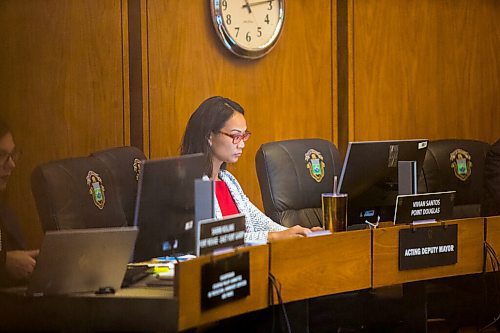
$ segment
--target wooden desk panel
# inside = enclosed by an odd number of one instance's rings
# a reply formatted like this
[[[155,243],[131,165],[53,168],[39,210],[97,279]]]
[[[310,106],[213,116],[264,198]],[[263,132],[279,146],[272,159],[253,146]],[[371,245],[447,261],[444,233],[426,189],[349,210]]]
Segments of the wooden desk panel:
[[[445,224],[458,224],[458,255],[457,264],[452,265],[403,271],[398,271],[398,258],[399,230],[411,228],[409,226],[397,226],[385,228],[380,228],[373,231],[373,288],[415,281],[451,276],[478,273],[482,271],[484,231],[484,218],[470,218],[472,219],[454,220],[445,222]],[[432,226],[432,224],[417,226],[417,228],[421,227]]]
[[[191,328],[222,319],[238,315],[244,313],[268,307],[268,282],[269,260],[269,249],[267,245],[250,247],[237,250],[240,252],[250,252],[250,296],[207,311],[201,312],[201,269],[202,265],[214,259],[221,259],[234,254],[234,252],[215,256],[204,256],[193,260],[180,263],[176,269],[177,281],[177,290],[176,294],[179,301],[179,330]]]
[[[0,331],[35,332],[35,331],[78,332],[119,331],[134,332],[176,332],[178,312],[177,301],[174,297],[172,288],[128,288],[119,290],[113,295],[96,295],[92,293],[85,293],[57,296],[30,297],[12,293],[0,292]]]
[[[492,246],[496,253],[500,259],[500,216],[496,216],[494,217],[490,217],[486,218],[486,241]],[[486,259],[486,271],[491,272],[492,270],[492,265],[488,256]]]
[[[281,294],[284,302],[288,302],[331,294],[370,288],[371,256],[371,237],[369,229],[357,231],[345,232],[325,236],[278,241],[270,244],[271,272],[281,284]],[[274,302],[278,303],[277,296]]]

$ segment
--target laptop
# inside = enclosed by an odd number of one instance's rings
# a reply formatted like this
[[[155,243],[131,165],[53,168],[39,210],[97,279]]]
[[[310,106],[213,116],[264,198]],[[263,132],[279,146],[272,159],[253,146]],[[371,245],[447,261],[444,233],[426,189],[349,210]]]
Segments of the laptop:
[[[138,231],[137,227],[120,227],[114,228],[79,229],[46,232],[33,274],[26,289],[25,294],[35,296],[65,294],[81,292],[94,292],[100,290],[118,290],[122,283],[129,259],[132,254]]]

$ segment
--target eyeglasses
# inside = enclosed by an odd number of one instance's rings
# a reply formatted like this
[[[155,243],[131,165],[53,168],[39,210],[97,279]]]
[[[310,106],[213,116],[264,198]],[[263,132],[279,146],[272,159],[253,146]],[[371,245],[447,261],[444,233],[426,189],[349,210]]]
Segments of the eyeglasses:
[[[9,153],[4,151],[0,151],[0,166],[1,166],[5,167],[11,158],[15,164],[19,159],[21,155],[21,151],[14,149],[13,151]]]
[[[219,133],[227,136],[231,138],[232,138],[232,140],[233,144],[237,144],[241,142],[241,141],[246,142],[249,138],[252,132],[246,131],[242,134],[231,134],[220,131],[219,132]]]

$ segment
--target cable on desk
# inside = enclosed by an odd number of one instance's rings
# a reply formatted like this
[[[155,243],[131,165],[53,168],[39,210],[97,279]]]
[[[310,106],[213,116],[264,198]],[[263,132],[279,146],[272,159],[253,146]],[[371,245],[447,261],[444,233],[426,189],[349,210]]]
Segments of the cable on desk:
[[[287,330],[288,333],[291,333],[291,329],[289,320],[285,306],[281,294],[281,285],[280,283],[275,277],[272,273],[269,273],[269,280],[277,295],[280,307],[281,307]],[[271,301],[274,309],[274,302],[272,290],[271,288]],[[274,315],[274,310],[273,311],[273,324],[272,331],[274,332],[275,328]]]
[[[494,249],[489,243],[485,241],[484,243],[486,250],[486,251],[489,256],[493,272],[494,271],[495,272],[500,270],[500,262],[497,255],[495,250]]]
[[[485,241],[484,245],[486,253],[484,260],[483,267],[486,268],[486,263],[489,257],[493,273],[493,279],[496,291],[499,295],[500,291],[498,279],[498,273],[500,269],[500,262],[495,250],[489,243]],[[494,316],[493,321],[485,326],[478,330],[478,332],[483,332],[497,323],[500,319],[500,313],[496,316]],[[498,302],[497,298],[494,299]],[[486,271],[486,269],[483,270]]]

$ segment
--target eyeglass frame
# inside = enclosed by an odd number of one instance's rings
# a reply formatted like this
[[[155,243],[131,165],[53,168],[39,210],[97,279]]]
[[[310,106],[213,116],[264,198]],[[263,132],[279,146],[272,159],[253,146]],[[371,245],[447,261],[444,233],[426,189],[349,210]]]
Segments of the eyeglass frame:
[[[250,138],[251,134],[251,132],[250,131],[246,131],[242,134],[232,134],[226,133],[222,131],[217,132],[221,134],[222,134],[231,138],[232,138],[232,143],[235,144],[239,144],[241,141],[246,142]]]
[[[14,150],[10,152],[4,151],[5,150],[0,150],[0,165],[1,167],[5,167],[8,163],[11,158],[14,163],[17,163],[22,153],[22,151],[21,151],[16,148],[14,148]]]

